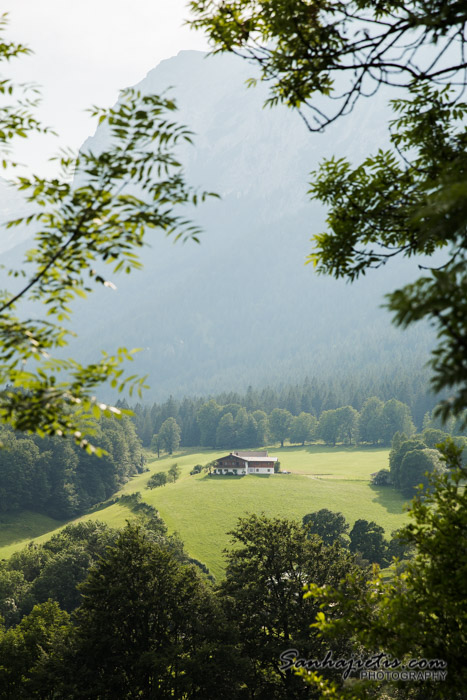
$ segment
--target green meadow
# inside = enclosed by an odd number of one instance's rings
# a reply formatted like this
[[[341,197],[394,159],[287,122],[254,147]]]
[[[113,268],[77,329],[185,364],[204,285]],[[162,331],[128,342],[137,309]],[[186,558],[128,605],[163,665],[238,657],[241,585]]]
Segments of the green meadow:
[[[150,461],[147,465],[149,471],[132,478],[116,495],[140,491],[144,500],[157,508],[171,532],[178,532],[189,554],[207,565],[216,577],[221,576],[223,569],[223,549],[229,545],[228,531],[234,527],[238,517],[250,513],[264,513],[269,516],[287,517],[300,520],[307,513],[324,508],[342,512],[352,527],[358,517],[375,521],[384,527],[387,535],[407,521],[403,498],[390,487],[375,487],[370,484],[371,473],[388,466],[388,450],[314,446],[270,448],[268,453],[279,458],[282,469],[293,473],[264,476],[210,476],[204,473],[193,476],[188,474],[194,465],[206,463],[222,455],[226,451],[196,450]],[[37,514],[23,513],[0,520],[0,558],[5,558],[32,540],[42,543],[64,524]],[[83,516],[71,522],[90,519],[99,520],[117,528],[135,516],[126,506],[115,503]],[[175,462],[182,468],[181,476],[176,483],[150,490],[145,488],[149,478],[154,472],[167,470]]]

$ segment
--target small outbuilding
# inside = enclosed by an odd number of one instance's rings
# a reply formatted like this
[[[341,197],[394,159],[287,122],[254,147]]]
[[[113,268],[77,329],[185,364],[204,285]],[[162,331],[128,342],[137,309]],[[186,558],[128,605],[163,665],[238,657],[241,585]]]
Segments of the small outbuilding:
[[[222,475],[226,474],[241,475],[252,474],[261,475],[274,473],[274,466],[278,458],[268,456],[268,451],[257,452],[243,451],[240,452],[232,452],[228,455],[218,459],[215,467],[212,473]]]

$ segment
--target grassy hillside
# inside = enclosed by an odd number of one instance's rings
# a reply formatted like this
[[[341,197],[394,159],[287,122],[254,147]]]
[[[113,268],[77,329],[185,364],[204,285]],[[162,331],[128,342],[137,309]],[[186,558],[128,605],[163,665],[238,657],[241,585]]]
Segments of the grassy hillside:
[[[222,574],[223,560],[222,551],[229,543],[228,531],[234,526],[237,517],[246,513],[256,512],[299,519],[306,513],[325,508],[342,512],[351,525],[359,518],[374,520],[385,528],[387,535],[403,523],[407,516],[403,511],[404,499],[391,488],[370,486],[370,473],[387,466],[389,450],[381,449],[329,448],[322,446],[270,448],[270,454],[278,457],[282,468],[293,472],[286,475],[234,477],[230,476],[188,475],[194,464],[203,464],[225,453],[218,451],[194,451],[154,460],[148,464],[149,471],[135,477],[118,493],[141,492],[143,499],[157,508],[170,531],[179,533],[190,555],[205,563],[216,577]],[[45,541],[62,523],[29,513],[3,519],[1,525],[0,558],[7,556],[32,540]],[[112,526],[121,526],[133,515],[127,507],[116,503],[79,519],[101,520]],[[145,489],[145,485],[152,473],[167,470],[175,460],[182,469],[181,477],[176,483],[152,490]]]

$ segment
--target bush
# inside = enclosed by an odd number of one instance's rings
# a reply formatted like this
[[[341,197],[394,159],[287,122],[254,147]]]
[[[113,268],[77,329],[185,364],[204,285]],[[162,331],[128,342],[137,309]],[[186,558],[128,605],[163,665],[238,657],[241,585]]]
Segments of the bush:
[[[177,463],[175,463],[171,465],[171,466],[168,470],[167,475],[167,479],[171,479],[173,483],[179,478],[181,471],[180,467],[178,467]]]
[[[442,472],[444,468],[440,458],[440,452],[437,450],[427,448],[422,450],[415,450],[407,452],[402,461],[400,472],[400,490],[407,496],[412,496],[417,486],[422,483],[426,488],[428,484],[427,473],[431,473],[435,471]]]
[[[371,482],[373,484],[371,485],[384,486],[392,485],[392,481],[390,471],[387,469],[382,469],[373,475]]]
[[[153,474],[150,478],[147,483],[146,488],[152,489],[161,486],[165,485],[167,482],[167,474],[164,472],[160,472]]]
[[[117,500],[122,504],[130,506],[128,507],[135,506],[142,502],[142,497],[140,492],[133,492],[133,493],[121,495]]]
[[[118,501],[122,504],[126,505],[133,513],[143,513],[147,516],[154,519],[155,521],[160,519],[157,509],[153,506],[143,501],[142,496],[140,492],[133,492],[135,493],[121,495]]]

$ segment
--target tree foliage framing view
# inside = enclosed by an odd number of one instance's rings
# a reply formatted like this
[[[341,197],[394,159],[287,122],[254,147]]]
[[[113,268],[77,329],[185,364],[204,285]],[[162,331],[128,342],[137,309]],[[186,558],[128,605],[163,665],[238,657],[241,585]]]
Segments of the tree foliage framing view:
[[[343,158],[325,160],[312,175],[310,195],[328,206],[327,231],[313,235],[314,249],[308,260],[321,272],[352,280],[397,256],[432,255],[442,249],[443,263],[420,267],[424,272],[416,281],[388,295],[387,307],[393,312],[395,323],[403,327],[425,318],[437,329],[439,342],[432,355],[433,389],[447,396],[437,409],[442,418],[461,412],[467,403],[467,282],[466,267],[467,229],[466,133],[464,125],[467,105],[462,99],[467,83],[466,31],[467,11],[465,3],[454,0],[415,0],[411,2],[355,0],[332,2],[325,0],[194,0],[189,4],[195,18],[190,24],[206,31],[215,52],[232,52],[258,65],[261,79],[270,85],[269,107],[282,103],[298,110],[310,131],[319,131],[351,111],[360,98],[373,96],[382,85],[397,88],[398,99],[391,101],[396,117],[390,124],[392,148],[375,154],[356,167]]]
[[[218,50],[238,52],[260,64],[265,79],[273,83],[271,104],[282,101],[312,116],[319,130],[351,109],[357,99],[383,83],[407,88],[407,98],[394,101],[397,117],[392,126],[392,151],[380,152],[356,168],[342,160],[325,162],[314,177],[311,194],[329,205],[328,232],[316,236],[313,260],[320,271],[352,279],[398,255],[433,254],[439,249],[448,250],[447,261],[438,268],[430,267],[418,281],[390,295],[389,306],[402,326],[426,317],[438,326],[440,341],[433,359],[435,389],[457,392],[440,407],[441,416],[460,412],[467,405],[466,298],[466,170],[463,89],[466,83],[464,50],[467,9],[461,1],[370,2],[366,0],[333,3],[310,0],[245,0],[190,2],[196,25],[207,29]],[[80,441],[76,425],[95,406],[91,391],[104,378],[125,385],[116,357],[87,368],[50,360],[43,355],[66,342],[66,332],[58,325],[67,318],[70,299],[108,281],[94,272],[94,261],[103,260],[131,271],[138,263],[133,250],[143,245],[143,228],[153,226],[182,237],[196,237],[196,231],[172,211],[173,205],[196,201],[170,151],[171,146],[190,135],[163,119],[174,106],[164,98],[149,97],[142,107],[130,92],[116,110],[96,113],[109,126],[120,147],[101,155],[81,154],[77,160],[62,157],[63,180],[19,179],[19,184],[44,211],[33,218],[42,225],[38,235],[37,272],[25,285],[21,296],[3,293],[2,359],[21,391],[10,390],[1,397],[0,415],[15,427],[53,434],[73,434]],[[290,593],[290,609],[321,606],[311,634],[321,648],[327,635],[337,643],[351,639],[357,652],[379,649],[401,659],[422,655],[447,661],[447,682],[395,688],[350,684],[342,688],[316,674],[306,675],[307,690],[292,679],[299,695],[355,699],[365,697],[464,698],[467,681],[464,655],[467,613],[466,476],[459,449],[452,443],[444,446],[445,473],[433,478],[431,490],[421,492],[412,505],[412,521],[401,533],[406,542],[417,547],[413,560],[389,582],[356,570],[340,583],[345,567],[339,566],[336,583],[326,578],[331,569],[326,562],[303,600],[303,580],[294,581],[297,570],[279,522],[277,540],[270,537],[271,525],[259,529],[244,521],[234,537],[251,539],[231,554],[225,591],[239,602],[242,640],[250,661],[248,672],[254,681],[276,661],[284,639],[294,642],[283,626],[284,593]],[[163,672],[175,660],[195,658],[193,670],[212,682],[203,664],[218,659],[219,644],[206,633],[221,616],[204,596],[199,580],[180,570],[158,546],[130,526],[120,545],[100,567],[108,570],[111,584],[103,586],[96,569],[86,585],[86,600],[79,618],[85,623],[76,638],[78,670],[83,670],[80,652],[92,665],[70,679],[77,698],[75,679],[102,680],[96,672],[109,666],[108,645],[102,643],[103,602],[113,615],[127,599],[128,586],[122,578],[121,562],[128,564],[128,581],[137,573],[144,585],[132,594],[142,612],[134,626],[135,605],[124,610],[133,632],[141,621],[173,614],[169,630],[180,632]],[[2,110],[0,138],[5,148],[13,138],[42,128],[19,102]],[[147,669],[154,670],[153,648],[161,642],[156,634],[129,648],[126,637],[119,648],[120,657],[134,651],[129,665],[144,675],[141,692],[148,688]],[[28,293],[49,306],[54,323],[15,320],[13,306]],[[169,604],[157,609],[164,599],[153,585],[167,580],[169,595],[183,582],[182,608]],[[49,614],[61,650],[65,617],[48,603],[34,615]],[[203,696],[221,696],[230,680],[226,663]],[[267,597],[270,587],[273,601],[279,601],[279,619],[263,617],[266,605],[258,606],[259,594]],[[326,545],[302,532],[297,540],[301,549],[322,550]],[[0,57],[6,60],[25,52],[24,46],[2,43]],[[39,634],[40,666],[33,657],[34,672],[42,673],[50,658]],[[337,95],[332,92],[335,75],[349,76],[349,84]],[[299,640],[310,637],[306,619],[299,614]],[[39,370],[27,372],[23,364],[42,354]],[[88,655],[91,631],[103,656]],[[177,673],[166,674],[168,695],[182,696],[171,688]],[[141,199],[124,190],[131,182],[140,184]],[[338,107],[328,117],[315,97]],[[271,543],[275,554],[284,546],[284,570],[268,548]],[[75,187],[69,184],[72,171],[86,175]],[[0,86],[3,96],[16,92],[14,86],[4,81]],[[271,675],[260,678],[272,687],[284,681]],[[57,385],[54,377],[62,370],[72,378]],[[131,678],[125,697],[141,691]],[[150,161],[146,145],[156,145],[157,159]],[[153,166],[161,177],[156,183],[150,178]],[[261,637],[255,639],[252,622],[256,620]],[[13,650],[16,633],[5,640]],[[258,533],[266,556],[259,556]],[[183,684],[190,679],[181,666]],[[103,698],[108,685],[97,689]],[[313,555],[313,565],[325,560]]]
[[[177,144],[191,141],[191,132],[172,118],[176,104],[166,96],[144,95],[131,89],[123,91],[115,108],[89,110],[110,131],[110,147],[102,153],[83,151],[76,156],[65,152],[59,156],[60,174],[52,179],[20,176],[11,184],[23,193],[34,210],[29,216],[8,222],[7,227],[30,224],[35,226],[35,248],[27,253],[25,261],[32,270],[28,276],[24,270],[7,270],[9,275],[22,281],[17,292],[3,288],[0,294],[0,384],[5,388],[0,395],[0,418],[16,429],[46,435],[72,436],[86,450],[99,452],[86,438],[92,434],[92,417],[121,415],[121,409],[98,402],[94,394],[97,387],[106,382],[119,391],[140,391],[145,379],[125,375],[121,365],[124,360],[131,360],[134,350],[119,348],[115,356],[104,352],[101,360],[83,367],[78,361],[53,358],[53,352],[65,346],[72,332],[63,325],[70,319],[70,303],[77,297],[84,297],[99,285],[116,288],[102,271],[102,263],[110,264],[113,272],[130,272],[141,267],[137,252],[144,244],[148,229],[156,229],[176,239],[198,241],[199,229],[181,214],[182,206],[204,200],[208,193],[198,193],[185,182],[182,167],[175,155]],[[9,170],[18,166],[10,155],[16,138],[28,138],[33,132],[50,132],[33,115],[38,101],[37,90],[2,78],[0,82],[0,145],[3,167]],[[31,52],[27,47],[4,39],[7,15],[0,17],[0,61],[5,62]],[[25,318],[22,303],[34,300],[39,318]]]

